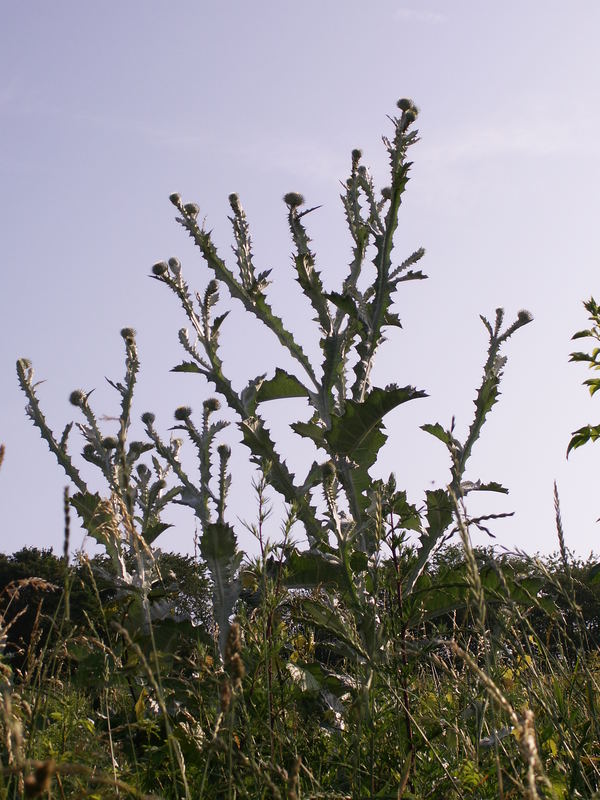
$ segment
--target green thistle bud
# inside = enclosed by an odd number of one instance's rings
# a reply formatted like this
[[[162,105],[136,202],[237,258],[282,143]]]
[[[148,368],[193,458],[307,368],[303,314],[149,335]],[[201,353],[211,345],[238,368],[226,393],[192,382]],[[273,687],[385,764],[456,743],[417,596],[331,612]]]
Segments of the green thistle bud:
[[[95,450],[94,446],[91,444],[86,444],[83,449],[82,453],[83,453],[84,457],[89,458],[95,456],[96,451]]]
[[[231,207],[235,214],[236,213],[240,212],[241,206],[239,197],[237,193],[231,193],[228,198]]]
[[[148,426],[153,424],[155,420],[155,414],[151,412],[147,411],[142,414],[141,419],[144,424]]]
[[[328,482],[332,481],[336,476],[336,469],[334,464],[331,460],[322,465],[322,475],[324,480]]]
[[[182,202],[180,194],[176,193],[172,193],[169,197],[169,199],[172,203],[174,205],[180,210],[181,210],[181,206]]]
[[[409,111],[407,110],[413,109],[414,105],[412,100],[407,98],[402,98],[397,101],[397,107],[404,112]]]
[[[300,194],[295,192],[290,192],[284,195],[284,202],[291,208],[295,208],[303,205],[304,201],[304,197]]]
[[[199,206],[195,203],[188,203],[183,206],[183,210],[186,215],[194,219],[198,217],[200,211]]]
[[[160,277],[166,274],[168,270],[168,266],[166,262],[162,261],[154,264],[152,268],[152,274],[157,277]]]
[[[130,453],[135,454],[135,453],[139,454],[143,451],[145,444],[140,441],[132,441],[129,446]]]
[[[174,257],[170,257],[168,261],[168,266],[173,270],[177,270],[181,268],[181,264],[178,258]]]
[[[192,413],[192,409],[187,406],[181,406],[175,410],[174,415],[175,419],[179,421],[185,421],[190,417]]]
[[[121,337],[126,341],[130,341],[134,340],[136,333],[134,329],[130,328],[123,328],[120,332]]]
[[[405,123],[407,127],[415,121],[417,117],[417,113],[416,109],[409,109],[408,111],[404,112],[403,116]]]
[[[209,398],[203,402],[204,409],[207,413],[211,413],[219,410],[221,406],[220,401],[216,398]]]
[[[86,397],[85,393],[81,390],[75,390],[70,394],[69,399],[70,403],[74,406],[79,407],[85,402]]]
[[[359,149],[353,149],[351,154],[352,160],[352,166],[354,170],[362,157],[362,151]]]
[[[102,445],[104,449],[109,451],[117,448],[118,444],[118,440],[114,437],[105,437],[102,441]]]
[[[533,320],[533,315],[527,310],[522,309],[518,313],[517,319],[520,324],[525,324]]]
[[[136,471],[140,479],[145,480],[149,479],[150,473],[150,469],[144,464],[140,464],[136,467]]]
[[[382,198],[385,200],[390,200],[392,194],[391,187],[383,187],[381,191]]]
[[[217,451],[221,459],[228,459],[231,455],[231,448],[226,444],[220,444],[217,449]]]

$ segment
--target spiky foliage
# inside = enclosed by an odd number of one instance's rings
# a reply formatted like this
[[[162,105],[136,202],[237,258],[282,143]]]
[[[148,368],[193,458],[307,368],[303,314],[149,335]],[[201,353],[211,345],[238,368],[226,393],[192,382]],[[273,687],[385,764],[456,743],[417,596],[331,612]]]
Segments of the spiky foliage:
[[[296,191],[285,195],[295,277],[314,314],[320,345],[320,364],[312,364],[296,333],[275,312],[268,297],[269,271],[256,266],[248,221],[238,195],[230,195],[234,265],[229,267],[199,216],[199,206],[171,195],[180,223],[193,240],[210,272],[201,291],[190,290],[177,257],[155,263],[151,276],[175,294],[188,321],[178,334],[186,359],[173,370],[203,376],[235,416],[243,441],[257,470],[258,521],[248,526],[258,541],[260,558],[243,562],[235,526],[227,511],[230,447],[218,441],[226,423],[215,419],[221,400],[208,398],[198,415],[188,406],[176,408],[174,431],[190,443],[198,460],[198,476],[191,474],[181,458],[182,438],[163,438],[152,412],[142,414],[146,442],[129,441],[132,400],[139,365],[133,330],[123,329],[127,369],[124,381],[111,383],[122,399],[117,431],[105,432],[92,409],[89,392],[75,390],[70,399],[82,414],[83,458],[103,473],[107,495],[92,494],[66,449],[70,425],[57,441],[40,410],[30,363],[18,362],[19,379],[28,399],[28,413],[78,491],[71,500],[89,532],[112,556],[119,592],[116,610],[103,613],[108,645],[98,637],[76,656],[84,666],[101,652],[106,676],[114,668],[131,708],[119,718],[118,730],[128,730],[136,759],[141,753],[148,773],[139,783],[169,796],[212,797],[299,795],[303,781],[314,797],[418,796],[433,786],[433,796],[458,796],[467,783],[430,742],[441,734],[463,735],[463,753],[484,748],[484,725],[494,741],[508,724],[520,732],[509,759],[511,781],[531,797],[548,782],[535,745],[529,707],[521,719],[497,685],[498,663],[488,624],[508,624],[499,609],[510,605],[511,619],[538,597],[541,583],[521,585],[518,576],[482,569],[471,546],[469,530],[503,514],[469,518],[465,498],[474,490],[505,491],[499,483],[467,479],[467,466],[486,419],[498,399],[505,341],[531,318],[525,311],[506,328],[500,308],[493,324],[482,318],[489,337],[489,348],[469,430],[463,442],[437,422],[422,428],[445,443],[451,459],[447,487],[425,492],[423,503],[410,501],[393,476],[375,482],[370,474],[386,441],[385,415],[426,394],[408,384],[372,385],[374,358],[390,329],[401,327],[395,305],[401,284],[427,277],[415,267],[425,253],[421,248],[398,263],[394,260],[399,213],[410,172],[409,149],[417,140],[415,104],[403,98],[385,143],[390,165],[389,183],[379,193],[358,149],[352,152],[350,170],[341,198],[353,250],[346,277],[337,291],[325,290],[308,230],[311,208]],[[157,581],[152,546],[168,526],[161,520],[169,503],[191,508],[199,528],[198,549],[211,577],[212,642],[189,627],[169,608],[166,581]],[[270,366],[238,391],[223,365],[219,340],[229,311],[220,309],[222,284],[247,313],[267,328],[295,363],[296,372]],[[310,420],[292,423],[292,431],[315,445],[315,460],[304,476],[293,475],[267,426],[263,403],[304,397],[313,411]],[[444,669],[454,682],[460,662],[469,672],[459,699],[449,701],[433,725],[421,693],[438,691]],[[442,544],[458,531],[465,562],[440,574],[433,568]],[[269,496],[274,491],[282,497],[287,508],[279,542],[268,536]],[[300,527],[309,544],[303,551],[291,536]],[[449,633],[448,620],[461,616],[464,631]],[[475,707],[473,730],[460,731]],[[105,720],[112,721],[107,693]],[[116,755],[111,751],[116,788]]]

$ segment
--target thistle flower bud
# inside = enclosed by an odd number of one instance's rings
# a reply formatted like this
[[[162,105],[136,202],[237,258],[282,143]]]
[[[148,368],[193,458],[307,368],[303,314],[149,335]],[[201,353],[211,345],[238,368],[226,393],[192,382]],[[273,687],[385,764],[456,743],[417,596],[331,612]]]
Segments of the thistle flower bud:
[[[136,471],[140,479],[144,480],[149,478],[150,473],[150,469],[144,464],[140,464],[136,467]]]
[[[123,328],[120,332],[121,337],[126,341],[134,340],[136,333],[134,329],[130,328]]]
[[[142,422],[146,425],[151,425],[154,423],[155,419],[155,414],[151,412],[147,411],[142,414],[141,418]]]
[[[181,204],[182,202],[181,197],[179,193],[172,193],[169,197],[169,199],[172,203],[174,205],[181,210]]]
[[[403,115],[406,126],[410,125],[412,123],[416,120],[417,116],[416,110],[410,109],[403,114]]]
[[[175,410],[174,415],[175,419],[179,421],[185,421],[190,417],[192,413],[192,409],[187,406],[181,406]]]
[[[353,149],[351,153],[352,160],[352,164],[353,168],[356,168],[362,156],[362,151],[359,149]]]
[[[241,207],[240,201],[239,197],[237,193],[231,193],[228,199],[231,207],[234,212],[235,213],[239,212]]]
[[[304,198],[301,194],[294,192],[289,192],[283,196],[284,202],[291,208],[300,207],[304,202]]]
[[[80,407],[85,401],[86,396],[84,392],[80,389],[72,391],[69,397],[69,401],[73,406]]]
[[[322,466],[322,473],[323,479],[327,481],[331,481],[335,478],[336,474],[336,469],[334,464],[331,460],[326,462]]]
[[[199,206],[195,203],[188,203],[183,206],[183,210],[186,215],[194,219],[198,217],[200,211]]]
[[[216,398],[209,398],[203,402],[204,410],[208,413],[212,413],[219,410],[221,406],[220,401]]]
[[[118,444],[118,440],[114,437],[105,437],[102,441],[102,445],[104,449],[109,451],[117,448]]]
[[[527,310],[523,309],[518,312],[517,318],[519,323],[525,324],[533,320],[533,315]]]
[[[94,447],[90,442],[83,447],[82,454],[83,452],[84,457],[89,458],[94,456],[96,452]]]
[[[179,259],[175,257],[171,257],[168,261],[168,265],[172,270],[176,270],[180,268],[181,266]]]
[[[390,200],[392,194],[391,187],[387,186],[383,187],[381,191],[381,195],[384,200]]]
[[[231,448],[226,444],[221,444],[217,447],[217,451],[221,459],[228,459],[231,455]]]
[[[138,441],[132,441],[129,446],[130,453],[136,453],[138,454],[142,452],[145,446],[144,442]]]
[[[397,107],[404,112],[414,108],[413,100],[406,98],[402,98],[397,101]]]
[[[152,267],[152,274],[155,276],[160,277],[166,274],[168,270],[168,266],[165,261],[155,263]]]

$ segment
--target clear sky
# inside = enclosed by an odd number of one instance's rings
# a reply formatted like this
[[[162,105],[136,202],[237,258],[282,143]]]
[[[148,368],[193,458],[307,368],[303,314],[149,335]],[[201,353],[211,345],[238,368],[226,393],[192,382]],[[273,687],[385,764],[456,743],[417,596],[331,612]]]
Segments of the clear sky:
[[[116,415],[119,399],[103,379],[123,377],[122,326],[136,327],[142,368],[135,416],[151,408],[163,432],[171,425],[173,408],[184,403],[198,409],[209,391],[196,377],[168,372],[181,358],[176,332],[185,322],[173,296],[148,277],[153,262],[178,255],[190,284],[203,289],[209,275],[178,224],[168,197],[173,190],[198,203],[224,255],[230,250],[227,194],[237,190],[250,218],[259,268],[273,268],[272,303],[315,356],[316,339],[291,270],[283,194],[294,189],[322,208],[308,219],[325,285],[339,288],[351,250],[338,197],[353,147],[361,147],[379,185],[386,185],[386,157],[380,138],[400,96],[412,97],[421,109],[412,176],[402,211],[396,254],[398,261],[423,244],[428,281],[405,285],[396,306],[405,327],[383,347],[374,377],[377,383],[414,384],[431,395],[388,416],[389,441],[374,474],[395,473],[413,501],[448,479],[444,446],[418,429],[422,423],[455,419],[460,433],[468,426],[487,344],[479,317],[502,305],[511,319],[524,307],[536,318],[510,342],[502,397],[473,456],[469,478],[500,481],[510,489],[509,497],[481,497],[476,510],[517,512],[513,518],[493,524],[498,545],[548,552],[556,549],[551,483],[558,479],[567,544],[583,557],[598,547],[600,448],[588,446],[564,458],[571,431],[600,417],[600,404],[581,387],[587,370],[568,363],[572,332],[587,326],[582,300],[600,294],[598,200],[600,169],[600,6],[596,0],[504,0],[438,0],[328,0],[231,2],[131,0],[119,3],[36,2],[4,4],[0,34],[0,206],[2,257],[0,364],[0,439],[7,447],[0,478],[0,549],[10,552],[23,545],[62,547],[62,473],[25,414],[13,364],[20,355],[33,360],[45,415],[58,433],[74,414],[66,399],[73,388],[91,389],[98,414]],[[224,326],[224,363],[237,386],[280,363],[273,341],[236,309]],[[301,471],[312,455],[285,428],[303,405],[271,410],[270,420],[293,469]],[[230,519],[255,517],[244,447],[236,447]],[[165,549],[191,550],[194,521],[183,513],[157,543]]]

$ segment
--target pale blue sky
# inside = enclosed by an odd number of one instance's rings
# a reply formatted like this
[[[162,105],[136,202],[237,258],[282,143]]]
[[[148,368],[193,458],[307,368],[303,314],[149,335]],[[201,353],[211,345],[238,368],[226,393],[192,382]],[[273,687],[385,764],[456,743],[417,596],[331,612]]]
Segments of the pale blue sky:
[[[464,1],[429,2],[332,0],[168,3],[136,0],[120,3],[38,2],[4,5],[0,35],[0,201],[3,250],[0,353],[0,439],[7,447],[0,479],[0,550],[12,551],[22,544],[61,547],[63,475],[26,416],[13,365],[18,356],[30,357],[43,384],[38,391],[49,421],[59,432],[73,412],[66,399],[73,388],[95,388],[95,406],[100,414],[113,415],[119,403],[103,377],[122,377],[121,326],[136,327],[142,367],[136,414],[152,408],[163,431],[171,424],[173,408],[186,402],[198,410],[208,390],[194,377],[168,373],[181,357],[176,332],[185,323],[173,297],[147,276],[154,261],[179,255],[189,282],[202,289],[208,273],[178,225],[167,197],[173,190],[198,203],[224,255],[230,244],[227,195],[237,190],[248,213],[260,268],[273,268],[272,302],[315,356],[318,350],[291,272],[283,193],[294,189],[322,207],[309,221],[325,284],[339,287],[350,254],[338,194],[352,147],[360,146],[380,185],[387,184],[385,152],[380,141],[399,96],[411,96],[421,109],[413,172],[402,214],[396,254],[398,261],[423,244],[428,281],[406,286],[397,298],[404,329],[383,348],[374,380],[416,385],[431,395],[388,416],[389,441],[376,474],[394,471],[414,502],[448,477],[442,445],[418,429],[421,423],[456,419],[460,432],[467,426],[487,344],[478,314],[492,315],[500,304],[511,318],[526,307],[536,319],[511,341],[502,397],[475,452],[470,477],[500,481],[511,489],[508,498],[482,497],[477,509],[517,513],[494,526],[498,544],[548,552],[556,548],[551,481],[558,479],[568,544],[583,556],[598,546],[600,448],[587,447],[564,459],[571,431],[600,417],[600,406],[580,385],[586,370],[568,363],[572,332],[587,325],[582,300],[599,292],[600,65],[597,47],[600,12],[597,0]],[[277,348],[236,309],[223,330],[225,363],[238,386],[276,364]],[[236,449],[237,482],[230,503],[231,516],[254,517],[244,448]],[[292,469],[301,470],[312,454],[286,434],[285,422],[303,406],[272,412]],[[166,549],[190,550],[194,521],[182,514],[158,543]]]

